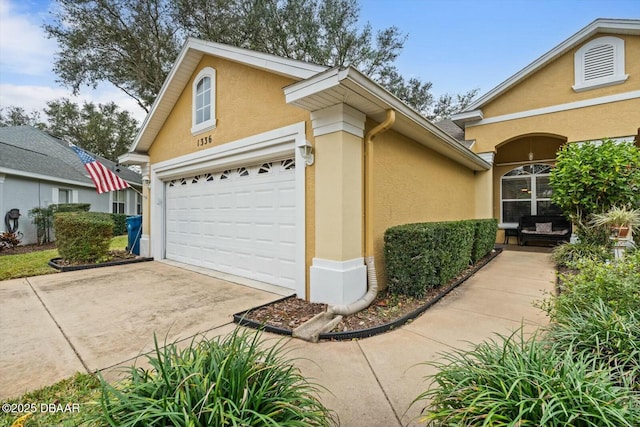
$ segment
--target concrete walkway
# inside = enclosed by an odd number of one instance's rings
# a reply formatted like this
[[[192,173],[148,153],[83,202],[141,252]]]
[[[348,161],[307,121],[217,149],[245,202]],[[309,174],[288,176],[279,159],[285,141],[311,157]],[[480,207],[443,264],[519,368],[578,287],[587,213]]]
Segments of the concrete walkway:
[[[234,328],[230,317],[234,313],[281,297],[276,294],[240,286],[164,264],[154,262],[135,265],[29,278],[0,282],[0,323],[3,336],[0,349],[0,399],[53,383],[78,371],[102,370],[107,377],[116,376],[119,367],[131,365],[136,356],[152,348],[154,330],[162,340],[172,341],[199,333],[211,336],[226,334]],[[547,322],[546,316],[531,304],[554,290],[554,271],[547,253],[504,251],[501,255],[413,322],[395,331],[358,341],[310,343],[284,338],[302,372],[327,389],[320,397],[325,405],[336,412],[342,426],[359,427],[420,425],[417,421],[421,408],[417,405],[410,407],[412,400],[426,388],[423,377],[434,372],[433,368],[420,363],[439,359],[441,353],[453,348],[467,348],[499,333],[508,334],[522,326],[528,334]],[[283,338],[265,334],[265,338],[279,340]]]

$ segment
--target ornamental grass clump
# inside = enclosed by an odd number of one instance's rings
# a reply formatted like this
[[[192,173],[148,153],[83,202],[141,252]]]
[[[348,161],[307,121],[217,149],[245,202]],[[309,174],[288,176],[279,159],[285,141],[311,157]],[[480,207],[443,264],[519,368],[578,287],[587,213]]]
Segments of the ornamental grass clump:
[[[237,329],[225,338],[194,340],[183,350],[174,343],[161,348],[155,340],[155,355],[147,357],[152,369],[130,368],[127,379],[123,384],[112,386],[103,380],[101,403],[103,410],[99,422],[113,426],[187,426],[191,427],[222,426],[326,426],[335,424],[332,413],[320,403],[317,396],[320,387],[307,381],[287,358],[281,342],[271,347],[260,340],[260,333]]]
[[[640,393],[640,313],[633,311],[616,311],[607,305],[600,299],[590,310],[580,310],[576,308],[566,310],[561,318],[547,327],[545,338],[557,351],[571,352],[593,366],[608,366],[611,370],[612,379],[616,385],[629,388]]]
[[[486,426],[591,426],[607,427],[637,426],[640,422],[640,402],[637,395],[627,388],[617,386],[610,379],[610,370],[607,365],[598,363],[573,349],[562,350],[540,341],[535,337],[524,339],[522,329],[510,336],[484,342],[471,351],[455,351],[445,355],[445,362],[428,363],[438,368],[439,372],[426,378],[432,381],[430,388],[413,402],[428,401],[423,420],[427,425]]]

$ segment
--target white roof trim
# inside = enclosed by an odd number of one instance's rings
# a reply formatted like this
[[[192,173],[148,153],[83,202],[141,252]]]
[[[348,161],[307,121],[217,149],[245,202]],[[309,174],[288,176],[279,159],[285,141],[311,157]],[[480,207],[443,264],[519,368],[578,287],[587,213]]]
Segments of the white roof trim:
[[[482,96],[466,108],[463,112],[479,109],[511,88],[538,70],[592,36],[598,33],[625,34],[640,34],[640,20],[622,19],[597,19],[537,59],[524,68],[501,83]]]
[[[340,87],[346,90],[343,102],[355,107],[354,103],[358,97],[366,97],[367,102],[374,103],[381,113],[390,108],[394,110],[406,119],[405,123],[411,123],[419,128],[425,135],[431,134],[440,140],[443,144],[432,148],[474,170],[488,170],[492,166],[451,136],[436,126],[416,111],[353,67],[342,69],[335,67],[311,78],[291,85],[284,89],[286,102],[300,107],[305,108],[299,101],[304,101],[304,98],[318,95],[325,91]],[[402,128],[398,119],[392,128],[400,133],[407,130]],[[327,104],[324,108],[332,106]]]
[[[95,185],[91,182],[83,182],[61,178],[53,177],[53,176],[34,173],[18,170],[0,167],[0,173],[3,174],[18,176],[29,178],[37,179],[57,183],[80,186],[84,187],[95,188]],[[88,181],[90,179],[87,175]]]
[[[203,56],[208,55],[225,59],[294,79],[299,80],[308,78],[327,69],[327,67],[296,60],[281,57],[194,38],[189,38],[184,45],[143,123],[129,151],[145,153],[149,148],[191,77]]]
[[[122,155],[118,157],[118,163],[125,165],[143,165],[149,163],[150,159],[148,155],[135,153],[130,153],[130,152]]]

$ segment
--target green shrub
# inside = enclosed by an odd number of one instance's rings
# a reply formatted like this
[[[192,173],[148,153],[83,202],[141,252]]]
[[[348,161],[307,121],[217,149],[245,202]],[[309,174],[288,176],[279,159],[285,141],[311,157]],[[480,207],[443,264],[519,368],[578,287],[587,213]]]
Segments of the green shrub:
[[[120,235],[127,234],[126,221],[127,215],[125,214],[111,213],[111,217],[114,224],[113,235],[116,236]]]
[[[640,391],[640,313],[633,311],[625,311],[619,312],[606,305],[602,300],[598,300],[591,308],[584,310],[573,308],[567,309],[562,318],[547,327],[545,339],[554,344],[558,350],[572,352],[578,356],[582,356],[595,366],[603,364],[610,367],[617,385],[624,386]]]
[[[627,205],[631,207],[640,207],[640,149],[631,142],[621,143],[606,139],[599,143],[588,142],[581,144],[565,144],[557,154],[556,166],[551,170],[550,183],[553,190],[551,201],[560,208],[567,217],[571,218],[576,226],[576,232],[582,240],[592,237],[586,226],[592,214],[604,212],[615,205]]]
[[[560,321],[564,317],[570,315],[575,309],[582,310],[591,310],[601,299],[606,306],[620,312],[627,312],[631,311],[640,312],[640,251],[636,251],[627,254],[624,259],[615,262],[605,263],[588,259],[578,264],[579,272],[575,274],[561,274],[564,289],[558,296],[552,297],[549,304],[546,308],[552,319]]]
[[[557,246],[553,249],[552,258],[556,265],[571,268],[577,268],[579,264],[590,260],[604,262],[612,258],[612,253],[609,248],[598,244],[586,243],[581,241],[576,243],[564,243]]]
[[[87,263],[99,261],[105,259],[108,253],[110,242],[113,235],[113,224],[109,214],[90,212],[64,212],[54,214],[54,220],[56,236],[56,242],[60,256],[68,261],[76,263]]]
[[[535,337],[525,340],[521,330],[511,336],[485,342],[468,352],[458,351],[445,355],[445,362],[428,363],[438,368],[439,372],[426,378],[432,381],[430,388],[415,399],[414,403],[424,400],[429,401],[422,420],[432,425],[525,426],[636,426],[640,421],[640,405],[631,390],[615,386],[610,380],[610,369],[604,364],[595,364],[580,353],[559,350],[539,341]]]
[[[389,228],[385,233],[385,255],[389,292],[403,294],[421,298],[427,289],[444,285],[461,272],[469,265],[471,258],[475,232],[475,223],[471,221],[457,221],[453,222],[442,222],[411,224],[397,226]]]
[[[28,216],[32,219],[32,223],[36,225],[37,238],[38,244],[43,244],[51,242],[51,229],[53,225],[53,217],[55,205],[51,205],[47,207],[36,207],[28,211]]]
[[[56,212],[89,212],[91,204],[87,203],[69,203],[65,204],[61,204],[55,205],[54,210]]]
[[[475,224],[475,233],[471,258],[471,262],[475,263],[494,249],[495,245],[496,237],[498,226],[498,220],[491,218],[493,219],[484,219],[474,220]]]
[[[131,367],[126,381],[114,387],[102,380],[102,423],[118,427],[151,425],[166,426],[322,426],[335,424],[332,413],[321,404],[317,398],[318,386],[306,380],[285,356],[282,343],[270,348],[260,341],[260,333],[237,329],[227,337],[195,342],[182,350],[175,344],[168,345],[161,349],[155,340],[155,356],[147,356],[152,370]]]

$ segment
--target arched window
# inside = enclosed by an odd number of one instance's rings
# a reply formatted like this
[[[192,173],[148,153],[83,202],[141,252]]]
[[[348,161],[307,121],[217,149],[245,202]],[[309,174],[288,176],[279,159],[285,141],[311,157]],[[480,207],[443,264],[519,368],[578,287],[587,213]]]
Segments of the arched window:
[[[616,37],[607,36],[597,38],[587,43],[575,52],[574,59],[575,82],[573,89],[577,92],[622,83],[629,77],[625,72],[625,47],[624,40]]]
[[[517,167],[501,177],[501,223],[512,224],[517,224],[522,215],[556,215],[561,213],[559,209],[551,203],[552,189],[549,182],[550,173],[552,166],[545,164],[535,164]]]
[[[194,80],[192,89],[193,93],[192,134],[194,134],[213,129],[216,125],[215,108],[215,68],[207,67],[200,71]]]

